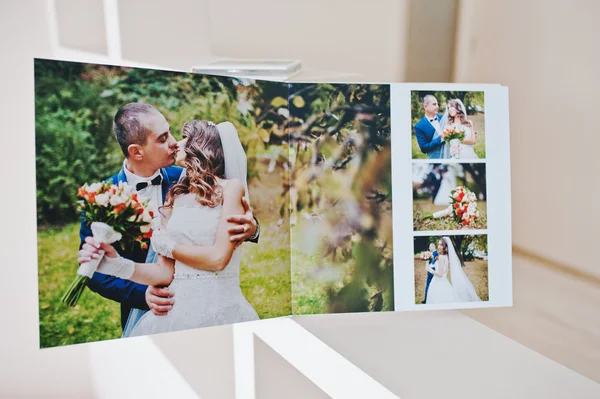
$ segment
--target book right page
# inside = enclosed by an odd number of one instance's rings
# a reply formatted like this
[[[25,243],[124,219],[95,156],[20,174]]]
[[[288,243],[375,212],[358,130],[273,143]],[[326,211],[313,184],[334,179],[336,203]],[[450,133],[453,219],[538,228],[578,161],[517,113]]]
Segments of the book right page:
[[[508,89],[499,85],[453,84],[406,84],[391,85],[392,125],[394,247],[394,274],[395,310],[449,309],[512,306],[511,220]]]
[[[302,83],[289,85],[289,155],[291,170],[289,195],[290,206],[292,297],[292,313],[297,314],[384,311],[394,310],[393,283],[394,279],[392,229],[392,171],[390,103],[390,84],[354,84]]]

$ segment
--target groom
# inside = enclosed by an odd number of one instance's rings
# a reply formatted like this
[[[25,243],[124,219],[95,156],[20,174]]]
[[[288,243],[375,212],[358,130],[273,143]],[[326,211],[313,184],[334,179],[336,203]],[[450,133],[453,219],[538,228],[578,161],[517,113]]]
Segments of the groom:
[[[171,186],[177,182],[183,169],[174,165],[178,147],[177,142],[171,134],[169,125],[165,118],[155,107],[142,103],[129,103],[119,109],[115,115],[113,127],[116,138],[125,157],[122,170],[106,180],[113,183],[126,182],[135,187],[140,196],[150,200],[149,207],[155,211],[164,203],[166,195]],[[93,291],[106,298],[119,302],[121,306],[121,325],[123,329],[123,335],[125,338],[144,312],[151,309],[155,315],[166,315],[174,303],[173,294],[166,288],[148,286],[95,272],[87,286]],[[258,225],[246,200],[244,198],[245,215],[231,216],[227,221],[239,224],[229,230],[230,240],[240,242],[247,241],[258,242],[259,230]],[[86,237],[92,236],[89,225],[82,219],[80,230],[81,243],[78,262],[83,264],[93,253],[97,253],[98,249],[85,242]],[[121,256],[139,263],[154,262],[156,257],[153,250],[138,248],[123,251],[118,250]]]
[[[429,250],[432,255],[432,257],[429,261],[427,267],[426,265],[427,274],[427,278],[424,299],[422,303],[425,304],[427,300],[427,293],[431,282],[434,275],[428,270],[429,266],[433,266],[436,262],[438,256],[438,252],[436,251],[436,247],[434,243],[430,243]]]
[[[442,114],[438,114],[439,108],[437,99],[432,95],[426,95],[423,99],[423,107],[425,111],[425,115],[414,127],[416,137],[420,148],[423,153],[427,154],[427,158],[434,159],[444,158],[444,142],[442,141],[441,134],[440,120],[442,119]]]

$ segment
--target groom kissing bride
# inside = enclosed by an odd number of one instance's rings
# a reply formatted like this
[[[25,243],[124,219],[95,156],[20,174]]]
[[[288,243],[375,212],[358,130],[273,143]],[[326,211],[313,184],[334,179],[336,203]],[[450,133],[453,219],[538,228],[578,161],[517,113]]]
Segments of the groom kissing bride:
[[[463,159],[477,159],[478,157],[473,148],[477,141],[477,134],[471,121],[467,119],[467,115],[466,108],[460,99],[453,99],[449,100],[444,114],[439,114],[439,105],[435,96],[431,95],[426,95],[423,99],[423,108],[425,112],[425,116],[414,125],[415,133],[419,147],[424,154],[430,159],[445,159],[453,157]],[[443,135],[445,130],[455,128],[464,132],[464,137],[457,146],[450,145],[444,141]]]
[[[426,265],[428,276],[424,303],[429,304],[472,302],[481,301],[468,277],[462,269],[462,266],[455,249],[452,240],[448,237],[443,237],[438,241],[437,252],[437,257],[435,251],[432,251],[433,257]],[[448,273],[450,273],[452,284],[448,279]],[[431,245],[429,249],[434,249]]]
[[[242,294],[239,284],[240,246],[244,241],[258,242],[260,226],[252,214],[248,199],[246,156],[233,123],[226,122],[216,125],[212,122],[196,120],[185,123],[182,130],[183,139],[177,143],[171,134],[169,125],[164,116],[154,107],[141,103],[130,103],[119,109],[114,118],[113,131],[125,157],[122,170],[107,180],[115,184],[125,182],[135,187],[139,196],[150,201],[150,207],[156,215],[162,215],[162,228],[154,231],[149,246],[132,250],[117,250],[109,244],[98,245],[94,240],[88,224],[82,219],[80,232],[81,242],[78,260],[80,264],[99,257],[101,249],[105,254],[88,285],[92,291],[121,304],[121,322],[123,337],[158,333],[258,319],[258,315]]]

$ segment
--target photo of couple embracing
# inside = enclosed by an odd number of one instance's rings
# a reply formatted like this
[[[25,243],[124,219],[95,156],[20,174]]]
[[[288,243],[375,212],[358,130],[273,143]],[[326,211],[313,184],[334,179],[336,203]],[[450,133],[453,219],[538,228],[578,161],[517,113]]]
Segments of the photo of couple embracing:
[[[83,221],[80,234],[83,242],[78,259],[80,263],[88,262],[102,250],[104,255],[88,286],[92,291],[121,303],[124,337],[168,332],[259,319],[257,313],[244,296],[240,288],[240,256],[239,245],[245,241],[257,242],[259,237],[258,225],[248,204],[246,156],[235,128],[229,121],[217,124],[210,121],[196,120],[186,122],[182,129],[182,139],[178,143],[171,134],[168,122],[155,107],[142,103],[129,103],[120,108],[114,117],[114,132],[125,157],[122,169],[111,178],[113,183],[124,182],[135,185],[139,195],[150,197],[150,210],[161,218],[161,228],[154,231],[150,245],[146,250],[117,252],[112,245],[104,243],[100,245],[93,239],[89,225]],[[174,307],[174,296],[179,306]],[[152,312],[143,311],[144,305]]]
[[[413,130],[412,140],[413,138],[412,149],[413,159],[485,159],[484,92],[436,92],[412,91],[411,96],[411,114]]]
[[[291,290],[289,224],[276,227],[278,206],[275,201],[284,182],[280,174],[271,174],[268,179],[257,179],[268,165],[258,153],[266,151],[257,133],[263,125],[280,117],[267,112],[274,97],[287,98],[287,87],[270,82],[244,81],[223,77],[48,60],[35,60],[36,160],[40,342],[42,348],[214,326],[282,316],[291,314]],[[99,244],[94,228],[96,215],[123,237]],[[131,211],[125,222],[135,223],[150,222],[138,228],[139,237],[131,241],[118,218]],[[98,262],[74,294],[72,288],[81,277],[80,271]],[[255,117],[260,112],[262,117],[259,125]]]

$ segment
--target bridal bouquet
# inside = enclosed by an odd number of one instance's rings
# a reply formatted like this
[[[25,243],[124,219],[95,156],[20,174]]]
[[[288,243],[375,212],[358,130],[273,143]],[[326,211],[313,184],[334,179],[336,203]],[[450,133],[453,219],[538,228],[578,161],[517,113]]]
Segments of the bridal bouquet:
[[[446,127],[443,131],[441,135],[443,141],[449,144],[452,159],[458,159],[460,152],[460,145],[465,136],[465,128],[462,126],[451,125]]]
[[[433,257],[432,253],[428,251],[423,251],[420,256],[421,260],[429,260],[433,258]]]
[[[160,219],[154,217],[154,213],[148,209],[148,201],[140,201],[133,187],[121,181],[118,185],[106,182],[99,182],[79,187],[77,195],[81,198],[79,202],[79,209],[83,215],[84,220],[90,225],[94,239],[98,243],[117,244],[123,249],[128,245],[139,245],[145,249],[149,245],[142,240],[152,237],[152,227],[159,227]],[[78,301],[83,291],[99,264],[104,254],[101,250],[101,256],[88,262],[81,264],[74,280],[62,298],[62,302],[73,307]]]
[[[446,209],[433,213],[432,218],[438,218],[452,216],[460,226],[470,226],[479,216],[479,211],[477,205],[477,198],[475,193],[464,187],[460,186],[451,191],[451,204]]]

